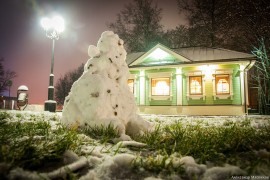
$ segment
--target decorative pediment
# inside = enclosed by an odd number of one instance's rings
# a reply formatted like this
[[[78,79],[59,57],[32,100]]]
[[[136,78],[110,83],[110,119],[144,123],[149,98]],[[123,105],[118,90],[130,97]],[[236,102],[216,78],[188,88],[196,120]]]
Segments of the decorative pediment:
[[[160,44],[157,44],[157,45],[143,55],[141,56],[130,64],[130,66],[153,66],[171,64],[180,64],[186,62],[190,62],[190,60],[184,57],[165,46]]]

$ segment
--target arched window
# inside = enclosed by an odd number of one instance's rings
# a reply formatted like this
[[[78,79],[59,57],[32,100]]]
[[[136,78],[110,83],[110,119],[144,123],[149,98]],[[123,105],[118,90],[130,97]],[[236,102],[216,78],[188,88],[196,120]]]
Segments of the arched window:
[[[230,88],[229,75],[216,75],[215,79],[216,85],[216,94],[230,94]]]
[[[197,95],[202,94],[202,76],[190,76],[189,79],[189,90],[191,95]]]
[[[151,85],[152,91],[152,95],[167,96],[171,95],[170,94],[170,78],[154,78],[152,79],[151,80]]]

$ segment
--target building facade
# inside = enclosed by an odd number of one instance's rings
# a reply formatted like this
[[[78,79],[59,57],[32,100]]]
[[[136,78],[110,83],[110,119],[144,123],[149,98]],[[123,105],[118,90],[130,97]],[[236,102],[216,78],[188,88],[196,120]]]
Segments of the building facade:
[[[200,47],[195,47],[176,49],[171,49],[161,44],[160,43],[147,52],[132,53],[127,55],[127,62],[130,69],[130,76],[128,82],[130,89],[134,94],[136,101],[141,113],[149,114],[192,115],[242,115],[247,114],[248,99],[247,72],[255,64],[255,56],[248,54],[224,49]]]

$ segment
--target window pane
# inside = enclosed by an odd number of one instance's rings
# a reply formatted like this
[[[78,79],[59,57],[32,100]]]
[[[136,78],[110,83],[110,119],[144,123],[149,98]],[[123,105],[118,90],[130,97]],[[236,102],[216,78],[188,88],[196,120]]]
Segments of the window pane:
[[[162,95],[160,96],[170,95],[170,78],[154,78],[156,79],[152,79],[151,82],[152,95]]]
[[[134,79],[128,79],[128,85],[131,92],[134,93]]]
[[[216,75],[215,81],[216,83],[216,93],[219,94],[229,94],[230,92],[230,86],[229,79],[229,75]]]
[[[189,84],[190,90],[190,94],[202,94],[202,77],[200,76],[193,76],[189,77]]]

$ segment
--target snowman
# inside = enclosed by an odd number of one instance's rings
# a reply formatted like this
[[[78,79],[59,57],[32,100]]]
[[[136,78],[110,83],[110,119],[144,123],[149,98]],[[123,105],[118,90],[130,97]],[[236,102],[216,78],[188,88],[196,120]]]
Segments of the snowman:
[[[85,65],[83,74],[72,86],[70,93],[65,99],[61,122],[68,127],[84,128],[98,126],[112,126],[118,130],[120,135],[120,140],[131,140],[130,135],[137,134],[141,134],[152,129],[153,124],[143,119],[138,113],[138,109],[135,103],[134,96],[130,90],[127,83],[129,75],[129,71],[126,62],[126,52],[123,45],[124,43],[117,34],[115,34],[111,31],[106,31],[102,33],[97,45],[97,46],[90,45],[88,49],[88,54],[90,58]]]

